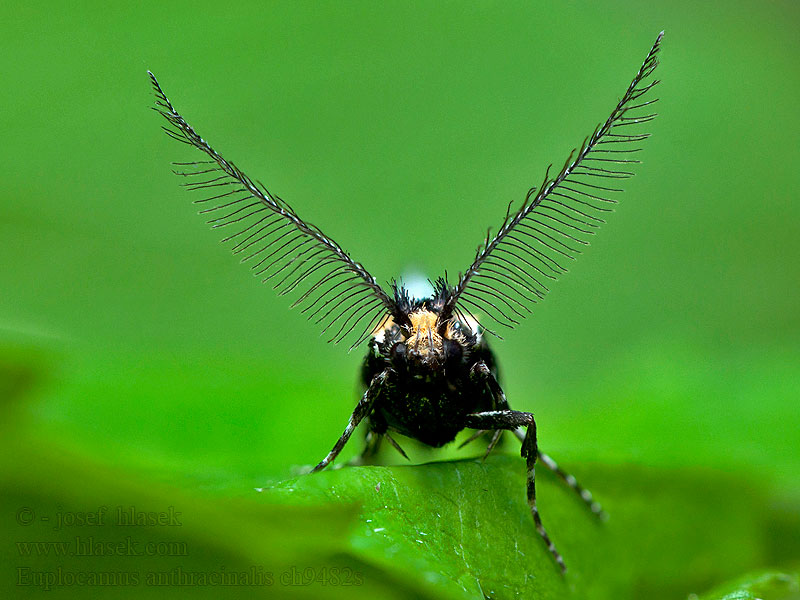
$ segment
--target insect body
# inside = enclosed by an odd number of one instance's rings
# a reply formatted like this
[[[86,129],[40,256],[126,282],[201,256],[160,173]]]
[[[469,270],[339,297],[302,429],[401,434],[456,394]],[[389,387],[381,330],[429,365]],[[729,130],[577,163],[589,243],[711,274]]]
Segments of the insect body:
[[[390,429],[434,447],[439,447],[454,440],[468,416],[494,407],[491,391],[480,383],[481,375],[478,370],[494,362],[477,324],[468,327],[457,320],[447,320],[440,326],[443,297],[449,290],[442,281],[432,299],[412,303],[401,297],[398,302],[408,302],[405,321],[388,320],[372,338],[363,369],[363,383],[368,387],[374,378],[385,372],[385,379],[369,417],[370,431],[378,436],[387,435]]]
[[[578,493],[596,515],[604,514],[589,492],[537,447],[534,414],[512,410],[498,381],[495,365],[484,334],[496,334],[474,316],[479,312],[501,326],[514,327],[549,290],[548,285],[560,275],[601,222],[619,188],[617,180],[629,177],[642,141],[649,136],[637,128],[655,117],[648,107],[657,100],[644,97],[658,82],[650,78],[656,66],[662,31],[627,90],[606,121],[597,127],[553,178],[547,173],[541,186],[530,190],[521,205],[513,213],[510,206],[496,235],[485,237],[472,263],[452,286],[445,277],[437,280],[430,298],[412,299],[404,286],[393,281],[388,291],[321,230],[303,219],[283,200],[218,154],[176,111],[151,73],[158,112],[168,121],[164,129],[168,135],[205,153],[206,160],[176,164],[187,188],[207,192],[199,201],[213,228],[230,228],[231,234],[224,238],[262,280],[271,282],[280,295],[295,293],[295,303],[336,342],[351,337],[352,348],[369,339],[369,350],[361,372],[365,390],[340,438],[314,471],[323,469],[337,457],[361,421],[367,421],[367,442],[361,457],[373,456],[383,438],[405,456],[391,433],[404,435],[436,448],[447,444],[466,428],[478,431],[469,441],[488,431],[494,432],[487,448],[487,456],[505,431],[512,431],[520,439],[527,466],[527,498],[537,530],[562,570],[565,564],[543,527],[535,501],[535,465],[539,459]]]

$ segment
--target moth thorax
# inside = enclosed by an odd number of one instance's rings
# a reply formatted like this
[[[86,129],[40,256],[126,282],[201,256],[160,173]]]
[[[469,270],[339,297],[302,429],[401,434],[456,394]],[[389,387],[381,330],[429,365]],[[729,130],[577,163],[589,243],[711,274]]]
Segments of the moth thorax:
[[[438,314],[425,310],[418,310],[408,315],[411,326],[411,332],[405,343],[409,357],[413,358],[420,362],[425,363],[439,362],[444,356],[443,339],[437,330]]]

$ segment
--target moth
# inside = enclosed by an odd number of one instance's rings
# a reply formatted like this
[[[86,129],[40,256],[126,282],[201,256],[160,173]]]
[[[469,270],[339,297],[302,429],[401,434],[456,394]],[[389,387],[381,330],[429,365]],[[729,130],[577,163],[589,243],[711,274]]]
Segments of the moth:
[[[641,127],[655,118],[650,91],[659,82],[651,77],[657,67],[662,31],[612,113],[569,156],[561,170],[551,177],[549,167],[540,186],[530,189],[518,208],[509,204],[500,227],[481,242],[472,262],[452,285],[446,275],[435,280],[431,297],[415,299],[401,282],[393,280],[385,287],[319,228],[301,217],[289,204],[215,151],[173,107],[153,74],[148,71],[156,97],[155,110],[163,116],[167,135],[204,153],[204,160],[174,163],[187,189],[204,193],[199,202],[212,228],[231,232],[223,239],[264,282],[269,282],[280,295],[294,294],[294,303],[335,343],[352,339],[351,349],[367,341],[368,349],[361,373],[365,390],[341,436],[313,471],[321,470],[335,460],[359,424],[366,422],[366,442],[361,459],[373,457],[383,439],[405,456],[392,434],[401,434],[436,448],[452,442],[464,429],[476,430],[468,442],[490,432],[486,455],[495,447],[504,431],[512,431],[521,440],[521,454],[527,463],[527,499],[536,528],[562,572],[566,565],[544,527],[536,506],[535,467],[538,460],[558,475],[599,517],[605,514],[589,492],[538,448],[534,414],[512,409],[498,381],[496,363],[485,336],[500,336],[477,316],[501,327],[513,328],[547,292],[599,226],[621,189],[618,181],[632,176],[642,142],[649,136]]]

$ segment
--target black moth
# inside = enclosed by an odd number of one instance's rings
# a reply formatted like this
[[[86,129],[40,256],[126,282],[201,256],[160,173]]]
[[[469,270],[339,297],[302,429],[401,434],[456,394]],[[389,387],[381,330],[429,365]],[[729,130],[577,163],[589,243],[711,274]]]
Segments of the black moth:
[[[383,438],[406,456],[389,432],[396,432],[437,448],[452,441],[464,429],[478,430],[468,442],[491,430],[487,456],[505,430],[513,431],[523,444],[521,453],[527,463],[527,498],[536,528],[563,572],[565,563],[544,529],[536,505],[534,468],[538,458],[578,493],[596,515],[605,515],[589,493],[537,447],[534,414],[512,410],[497,380],[494,360],[483,333],[497,334],[478,322],[474,313],[481,313],[502,326],[513,327],[548,290],[546,282],[565,272],[564,261],[573,259],[610,210],[618,180],[634,175],[628,168],[639,162],[634,157],[649,134],[640,132],[640,125],[656,118],[649,108],[657,99],[643,98],[659,81],[650,78],[657,65],[662,32],[611,115],[573,152],[555,178],[546,173],[541,187],[531,189],[515,213],[509,205],[504,221],[494,236],[487,234],[472,263],[453,286],[443,277],[434,282],[434,295],[423,300],[412,298],[402,284],[391,282],[391,294],[319,228],[305,221],[284,201],[214,151],[174,108],[151,73],[158,111],[169,124],[163,128],[170,137],[201,150],[209,160],[176,163],[188,189],[205,191],[208,196],[194,202],[208,205],[201,213],[211,215],[212,228],[232,227],[233,233],[225,238],[264,282],[271,281],[279,294],[299,293],[295,303],[337,343],[352,334],[352,348],[369,339],[369,350],[363,366],[364,393],[339,441],[313,471],[322,470],[335,459],[363,419],[369,426],[362,458],[373,456]]]

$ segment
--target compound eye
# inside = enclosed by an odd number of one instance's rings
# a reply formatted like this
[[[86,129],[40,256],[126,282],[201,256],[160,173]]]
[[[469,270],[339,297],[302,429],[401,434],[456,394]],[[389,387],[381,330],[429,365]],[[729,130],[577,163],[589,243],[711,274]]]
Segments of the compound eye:
[[[443,344],[446,362],[451,363],[457,363],[461,361],[463,357],[463,349],[461,344],[456,341],[449,339],[444,339]]]
[[[402,342],[398,342],[391,347],[390,354],[390,359],[392,363],[395,368],[401,368],[405,367],[406,363],[406,354],[407,350],[406,345]]]

